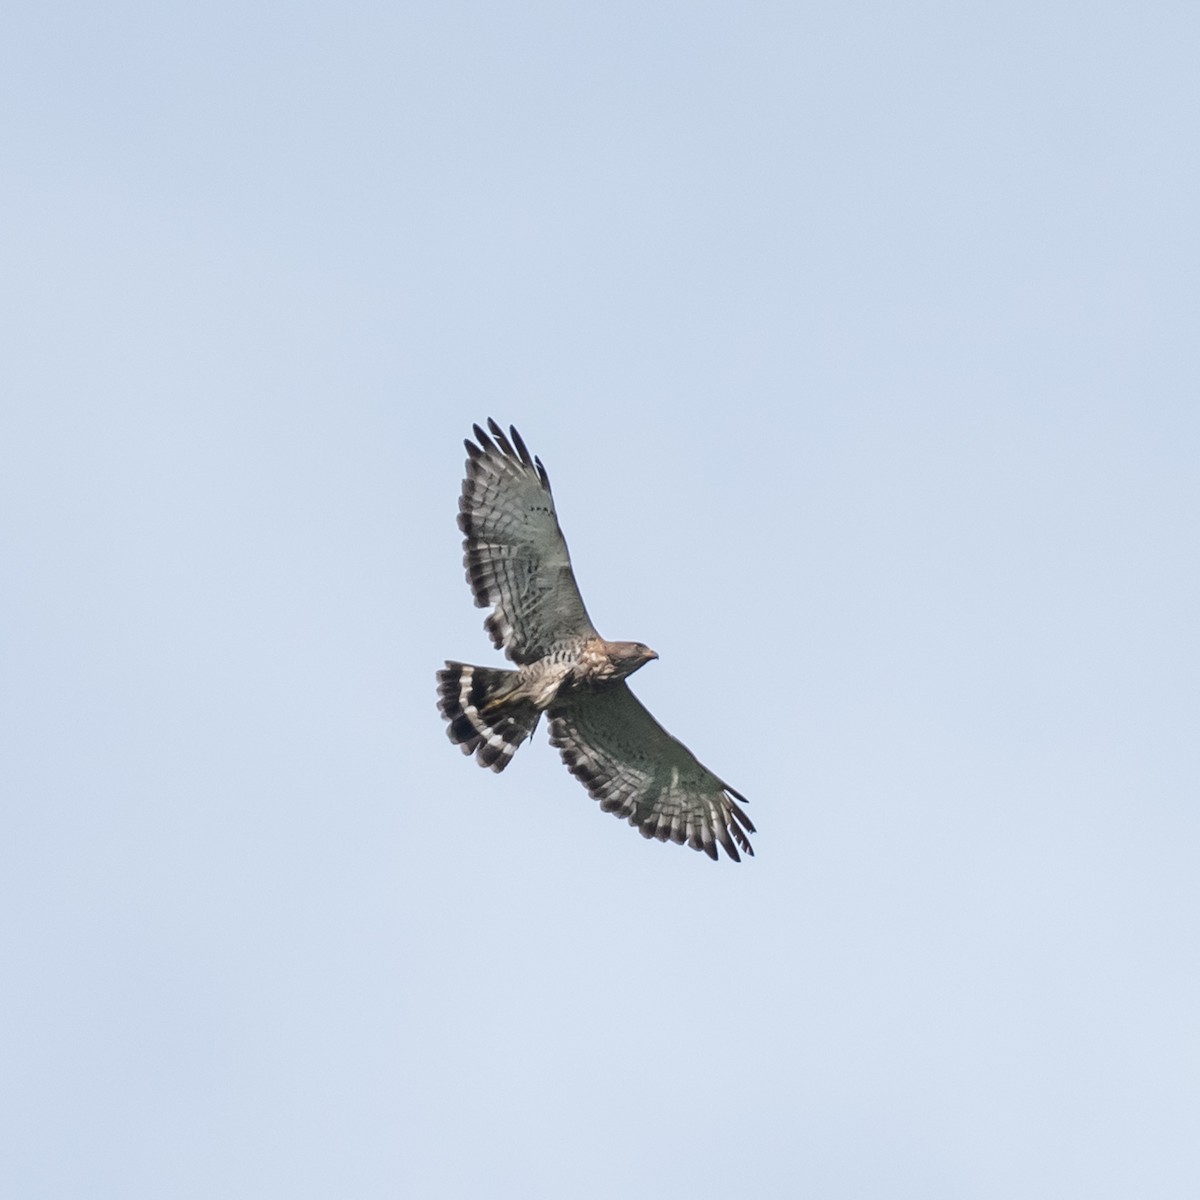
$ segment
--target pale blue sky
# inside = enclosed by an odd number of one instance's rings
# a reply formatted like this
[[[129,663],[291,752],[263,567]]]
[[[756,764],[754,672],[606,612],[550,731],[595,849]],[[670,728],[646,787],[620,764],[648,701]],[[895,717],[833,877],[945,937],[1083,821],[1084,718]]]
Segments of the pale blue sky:
[[[0,1193],[16,1197],[911,1197],[926,1200],[1200,1195],[1200,701],[1200,175],[1200,14],[1187,4],[998,5],[269,5],[41,4],[9,15],[0,44],[0,264],[3,830],[0,834]],[[434,706],[434,671],[445,657],[497,663],[462,576],[455,515],[466,433],[488,415],[516,424],[547,465],[590,613],[606,636],[646,640],[662,655],[633,682],[657,717],[751,800],[757,858],[740,866],[652,842],[597,809],[539,734],[497,778],[449,746]]]

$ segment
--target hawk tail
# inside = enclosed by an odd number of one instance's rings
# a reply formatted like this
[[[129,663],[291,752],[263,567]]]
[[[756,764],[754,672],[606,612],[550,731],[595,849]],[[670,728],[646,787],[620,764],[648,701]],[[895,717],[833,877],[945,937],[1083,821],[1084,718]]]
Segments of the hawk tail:
[[[499,772],[506,767],[520,744],[532,736],[541,712],[527,699],[508,696],[516,687],[518,675],[517,671],[469,665],[447,660],[444,670],[438,672],[439,711],[448,723],[447,734],[452,742],[461,746],[464,753],[474,755],[480,765]]]

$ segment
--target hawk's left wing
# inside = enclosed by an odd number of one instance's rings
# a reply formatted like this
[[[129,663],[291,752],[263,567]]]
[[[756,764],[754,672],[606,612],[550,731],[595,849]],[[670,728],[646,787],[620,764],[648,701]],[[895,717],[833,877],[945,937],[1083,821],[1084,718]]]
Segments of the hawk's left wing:
[[[746,799],[702,765],[684,745],[664,730],[623,681],[614,687],[560,696],[549,710],[551,743],[558,748],[569,770],[581,781],[603,809],[627,818],[645,836],[687,844],[716,860],[718,842],[735,861],[740,859],[738,848],[753,856],[747,834],[756,830],[737,802]]]

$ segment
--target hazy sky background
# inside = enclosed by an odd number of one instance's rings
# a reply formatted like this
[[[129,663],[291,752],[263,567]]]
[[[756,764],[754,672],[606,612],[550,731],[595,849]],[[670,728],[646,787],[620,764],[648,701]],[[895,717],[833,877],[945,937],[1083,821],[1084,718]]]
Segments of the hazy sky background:
[[[2,829],[0,833],[0,1193],[15,1197],[454,1197],[1189,1198],[1200,1195],[1200,555],[1200,82],[1195,4],[526,4],[160,5],[28,4],[6,16],[0,46]],[[539,734],[497,778],[450,747],[435,709],[434,672],[445,657],[497,663],[462,575],[455,505],[472,421],[514,421],[548,468],[585,597],[600,631],[659,650],[634,687],[665,725],[750,798],[757,857],[739,866],[643,839],[592,803]]]

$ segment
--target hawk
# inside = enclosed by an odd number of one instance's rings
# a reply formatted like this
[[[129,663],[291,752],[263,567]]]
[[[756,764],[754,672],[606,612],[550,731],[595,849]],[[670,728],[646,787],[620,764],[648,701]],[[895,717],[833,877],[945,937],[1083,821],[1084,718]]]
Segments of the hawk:
[[[464,565],[477,607],[493,609],[484,624],[494,643],[516,666],[515,671],[448,661],[438,675],[439,706],[451,741],[497,773],[506,767],[522,742],[531,737],[543,712],[548,715],[550,739],[571,772],[604,809],[626,818],[644,836],[686,844],[717,859],[719,844],[737,862],[740,850],[754,854],[747,835],[756,829],[738,803],[747,799],[702,765],[684,745],[664,730],[628,687],[627,677],[658,655],[641,642],[607,641],[599,636],[585,609],[556,514],[548,476],[539,458],[532,457],[514,426],[507,434],[489,418],[489,433],[474,425],[475,441],[465,440],[468,457],[457,520],[464,537]]]

